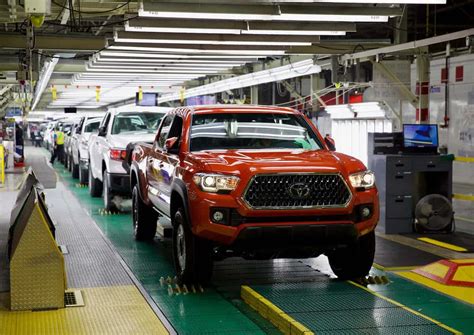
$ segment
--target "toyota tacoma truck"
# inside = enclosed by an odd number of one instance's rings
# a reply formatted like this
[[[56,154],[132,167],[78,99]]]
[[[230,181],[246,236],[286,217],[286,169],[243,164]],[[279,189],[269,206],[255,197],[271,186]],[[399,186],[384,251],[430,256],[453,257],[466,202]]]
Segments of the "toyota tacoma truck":
[[[100,124],[97,133],[91,135],[89,139],[88,155],[89,159],[88,170],[89,192],[92,197],[103,197],[105,210],[113,211],[117,210],[117,203],[114,198],[117,196],[130,196],[131,191],[130,188],[129,173],[123,168],[123,162],[126,157],[126,148],[129,143],[135,141],[153,141],[155,133],[161,119],[165,113],[161,112],[130,110],[112,109],[105,115]]]
[[[172,224],[172,244],[175,269],[180,282],[207,283],[211,278],[213,261],[233,256],[240,256],[246,259],[297,258],[316,257],[321,254],[327,254],[333,272],[340,278],[357,278],[367,275],[373,263],[375,247],[375,230],[379,217],[379,202],[374,176],[358,159],[330,150],[314,125],[302,113],[286,108],[251,106],[226,106],[179,107],[170,112],[163,118],[153,144],[137,144],[132,152],[130,172],[134,234],[137,240],[151,240],[155,237],[158,216],[162,216]]]

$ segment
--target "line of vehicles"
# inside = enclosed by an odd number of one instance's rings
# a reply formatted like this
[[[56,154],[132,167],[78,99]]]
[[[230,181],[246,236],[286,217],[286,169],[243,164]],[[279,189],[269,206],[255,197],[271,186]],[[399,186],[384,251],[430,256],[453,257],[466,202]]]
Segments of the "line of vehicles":
[[[355,158],[333,151],[309,119],[299,112],[285,108],[272,107],[223,105],[213,106],[181,107],[165,112],[111,110],[102,118],[82,118],[69,135],[66,164],[71,169],[73,176],[88,184],[91,197],[103,196],[106,210],[117,210],[116,195],[132,197],[132,216],[135,239],[142,241],[152,241],[157,233],[172,237],[173,255],[177,278],[182,283],[208,283],[211,278],[214,261],[236,256],[248,259],[295,258],[315,257],[321,254],[327,255],[333,272],[340,278],[358,278],[367,275],[373,263],[375,247],[375,230],[379,217],[378,193],[373,173]]]

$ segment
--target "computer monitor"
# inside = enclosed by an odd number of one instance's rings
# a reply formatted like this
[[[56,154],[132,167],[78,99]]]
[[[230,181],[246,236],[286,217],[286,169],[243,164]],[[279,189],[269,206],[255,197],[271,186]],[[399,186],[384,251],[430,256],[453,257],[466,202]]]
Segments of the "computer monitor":
[[[137,91],[136,95],[135,104],[138,106],[155,106],[159,105],[157,103],[158,93],[148,92],[143,92],[142,95],[142,99],[139,99],[139,94]]]
[[[431,148],[436,149],[439,143],[438,140],[438,129],[437,125],[429,124],[404,124],[403,126],[404,148]]]

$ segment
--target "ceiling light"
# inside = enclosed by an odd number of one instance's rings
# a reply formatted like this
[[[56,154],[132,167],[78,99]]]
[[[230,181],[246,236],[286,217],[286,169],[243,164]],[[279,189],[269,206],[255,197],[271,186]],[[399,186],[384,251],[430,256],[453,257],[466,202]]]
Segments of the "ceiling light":
[[[298,35],[319,36],[341,36],[346,35],[346,31],[323,31],[301,30],[242,30],[242,35],[260,35],[258,34],[265,35]]]
[[[207,50],[203,49],[175,48],[160,48],[150,47],[130,46],[126,46],[112,45],[107,48],[113,50],[138,51],[144,51],[167,52],[178,52],[200,54],[205,54],[209,53],[214,54],[228,54],[233,55],[236,57],[243,55],[261,56],[274,55],[284,55],[286,51],[282,50],[224,50]]]
[[[180,40],[162,39],[145,39],[123,38],[117,38],[113,39],[119,43],[136,43],[171,44],[198,44],[221,45],[248,45],[285,46],[310,46],[313,44],[310,42],[299,42],[261,41],[232,41],[204,40],[188,40],[184,39]]]
[[[388,16],[380,15],[355,15],[333,14],[300,14],[282,13],[279,15],[242,13],[226,13],[222,12],[218,13],[213,12],[205,13],[207,12],[159,11],[146,11],[140,8],[138,13],[140,17],[170,18],[183,19],[199,19],[222,20],[231,20],[268,21],[307,21],[330,22],[388,22]]]
[[[258,58],[256,56],[248,55],[196,55],[178,54],[156,53],[143,53],[120,51],[115,51],[109,50],[111,51],[101,51],[98,55],[108,56],[131,57],[156,58],[165,58],[188,59],[200,58],[207,59],[218,59],[222,58],[233,59],[241,59],[243,58],[254,59]]]
[[[216,64],[220,64],[224,65],[227,64],[230,66],[235,66],[244,64],[248,61],[225,60],[204,60],[190,59],[186,60],[180,59],[155,59],[157,60],[147,58],[143,59],[137,58],[110,58],[99,56],[96,60],[97,62],[106,63],[113,63],[117,62],[130,63],[155,63],[163,64],[168,63],[191,64],[202,64],[204,65],[209,63]]]
[[[232,68],[234,66],[222,65],[201,64],[199,65],[188,64],[180,65],[168,64],[156,65],[144,66],[142,65],[138,66],[133,64],[129,65],[106,65],[94,63],[89,65],[89,68],[100,69],[117,69],[119,72],[121,69],[136,70],[140,70],[137,72],[141,72],[141,70],[152,70],[159,71],[163,69],[165,70],[169,70],[173,69],[178,70],[200,70],[205,71],[210,70],[223,71],[227,69]]]
[[[125,27],[125,31],[130,32],[142,32],[165,33],[184,33],[191,34],[189,33],[200,34],[221,34],[244,35],[294,35],[299,36],[303,35],[308,36],[338,36],[345,35],[347,31],[315,30],[292,30],[270,29],[266,30],[262,29],[251,29],[247,30],[241,29],[224,29],[202,28],[183,28],[161,27],[138,27],[126,25]]]
[[[59,58],[57,57],[53,57],[48,61],[46,61],[41,72],[40,80],[37,84],[35,92],[34,100],[32,105],[31,110],[34,110],[40,99],[50,79],[55,67],[58,62]]]

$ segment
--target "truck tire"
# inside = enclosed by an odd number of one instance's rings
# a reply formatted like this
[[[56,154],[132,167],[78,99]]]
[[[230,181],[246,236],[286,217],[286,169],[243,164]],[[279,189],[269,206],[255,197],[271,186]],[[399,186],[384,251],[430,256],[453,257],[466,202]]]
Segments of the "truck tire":
[[[92,197],[100,197],[102,193],[102,190],[103,186],[101,181],[93,177],[91,169],[89,167],[89,192]]]
[[[77,179],[79,178],[79,166],[78,164],[74,164],[73,160],[71,158],[70,163],[72,166],[72,178]]]
[[[181,208],[176,211],[173,221],[173,257],[178,280],[179,284],[200,284],[204,285],[208,284],[211,278],[213,266],[212,251],[212,245],[210,242],[193,235],[190,226],[186,221],[185,211]]]
[[[137,241],[152,241],[156,234],[158,215],[153,209],[148,206],[143,202],[139,193],[138,185],[135,185],[132,191],[132,216],[133,220],[134,236]]]
[[[103,183],[102,191],[103,191],[102,195],[104,203],[104,208],[109,211],[116,211],[118,210],[113,200],[114,195],[111,191],[108,180],[106,171],[104,171],[103,174],[102,185]]]
[[[79,167],[79,180],[80,184],[85,185],[88,183],[88,171],[87,171],[83,168]]]
[[[328,255],[330,266],[334,273],[341,279],[356,279],[364,277],[369,273],[373,263],[375,251],[375,233],[373,231],[361,237],[357,243],[350,247],[338,250]]]

